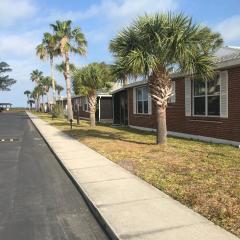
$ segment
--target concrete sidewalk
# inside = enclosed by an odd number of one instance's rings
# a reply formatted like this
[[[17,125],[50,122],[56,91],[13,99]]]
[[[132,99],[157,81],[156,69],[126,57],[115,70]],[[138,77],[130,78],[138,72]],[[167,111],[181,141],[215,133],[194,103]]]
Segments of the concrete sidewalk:
[[[29,116],[58,158],[61,163],[68,173],[73,179],[84,196],[98,219],[109,234],[113,239],[150,240],[235,240],[240,239],[214,224],[198,214],[171,198],[167,195],[125,170],[91,149],[63,133],[59,130],[28,112]]]

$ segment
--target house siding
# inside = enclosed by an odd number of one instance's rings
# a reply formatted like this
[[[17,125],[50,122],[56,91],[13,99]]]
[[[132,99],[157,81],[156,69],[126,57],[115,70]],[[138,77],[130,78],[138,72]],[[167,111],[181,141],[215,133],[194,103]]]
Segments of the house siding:
[[[107,119],[109,120],[113,118],[113,113],[112,102],[112,98],[106,97],[101,97],[100,103],[101,113],[101,119]]]
[[[240,141],[240,66],[235,68],[228,69],[228,118],[214,117],[203,117],[185,116],[185,82],[184,78],[173,79],[176,81],[176,102],[168,104],[167,113],[167,126],[169,131],[209,137],[229,140],[236,141]],[[154,104],[152,110],[152,115],[147,115],[133,114],[133,88],[129,88],[128,91],[129,115],[129,125],[147,128],[156,128],[156,110]]]

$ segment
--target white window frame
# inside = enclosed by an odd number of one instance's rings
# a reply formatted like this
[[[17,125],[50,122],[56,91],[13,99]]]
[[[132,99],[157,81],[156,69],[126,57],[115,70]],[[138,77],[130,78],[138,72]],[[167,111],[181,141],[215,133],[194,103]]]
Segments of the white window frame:
[[[172,104],[175,103],[176,103],[176,81],[172,81],[172,94],[169,98],[168,103]]]
[[[220,75],[218,75],[219,80],[220,90],[219,94],[212,94],[208,95],[208,83],[207,85],[208,80],[205,80],[205,93],[206,94],[202,95],[195,96],[194,89],[194,82],[198,80],[193,80],[192,83],[192,116],[199,117],[221,117],[221,82]],[[210,96],[219,96],[219,115],[208,115],[208,97],[212,97]],[[194,114],[195,112],[195,103],[194,99],[198,97],[204,97],[205,99],[205,113],[204,115],[200,115]]]
[[[148,102],[148,110],[146,114],[144,111],[144,103],[145,101],[143,99],[143,89],[146,88],[147,90],[148,95],[149,95],[149,91],[147,86],[143,86],[139,87],[136,87],[136,97],[135,101],[136,99],[135,103],[136,109],[136,114],[141,115],[148,115],[150,114],[149,103],[149,96],[146,101]],[[138,112],[138,102],[140,102],[138,99],[138,90],[142,89],[140,90],[142,90],[142,98],[141,102],[143,103],[143,112],[141,113]]]

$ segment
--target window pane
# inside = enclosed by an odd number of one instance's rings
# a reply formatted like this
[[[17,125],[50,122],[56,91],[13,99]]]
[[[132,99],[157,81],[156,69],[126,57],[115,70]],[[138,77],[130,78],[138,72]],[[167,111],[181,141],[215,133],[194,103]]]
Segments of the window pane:
[[[144,113],[146,113],[147,115],[148,111],[148,101],[144,101]]]
[[[143,89],[143,101],[147,101],[148,99],[148,89],[149,88],[145,87]]]
[[[205,97],[195,97],[194,100],[194,114],[197,115],[205,115]]]
[[[201,80],[195,80],[194,83],[194,95],[197,96],[201,95],[205,95],[205,81]]]
[[[139,101],[137,103],[138,113],[143,113],[143,102]]]
[[[219,95],[220,93],[220,83],[219,76],[215,77],[217,78],[208,81],[208,95]]]
[[[208,98],[208,115],[215,115],[219,116],[220,114],[220,96],[211,96],[209,97]]]
[[[137,100],[142,100],[142,88],[138,88],[140,89],[137,89]]]

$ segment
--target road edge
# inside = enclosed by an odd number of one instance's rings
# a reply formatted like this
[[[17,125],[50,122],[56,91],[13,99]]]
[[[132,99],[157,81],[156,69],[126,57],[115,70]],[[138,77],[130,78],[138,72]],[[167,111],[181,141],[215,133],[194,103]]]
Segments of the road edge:
[[[114,231],[111,227],[110,224],[107,223],[98,210],[81,187],[77,182],[74,177],[71,173],[65,166],[54,150],[48,142],[44,136],[34,122],[28,112],[25,112],[32,123],[34,127],[41,136],[48,147],[64,171],[76,188],[83,198],[89,209],[103,230],[111,240],[120,240],[119,236],[118,238]],[[37,117],[36,115],[33,116]]]

